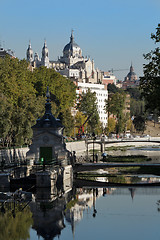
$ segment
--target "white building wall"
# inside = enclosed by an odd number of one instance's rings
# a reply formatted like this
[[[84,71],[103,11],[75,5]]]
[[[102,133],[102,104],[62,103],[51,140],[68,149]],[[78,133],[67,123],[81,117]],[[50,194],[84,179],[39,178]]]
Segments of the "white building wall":
[[[86,93],[89,88],[91,91],[96,93],[97,101],[98,111],[100,120],[102,123],[104,128],[105,126],[106,128],[108,121],[108,116],[105,111],[104,109],[105,107],[105,100],[108,100],[108,92],[103,84],[98,84],[84,83],[78,82],[78,84],[79,90],[77,90],[77,94],[80,94],[82,92]]]
[[[79,78],[79,70],[77,69],[70,69],[69,72],[69,77],[72,77]]]
[[[112,82],[116,85],[117,78],[115,77],[117,76],[115,76],[109,72],[105,73],[103,75],[103,80],[109,80],[114,81]]]

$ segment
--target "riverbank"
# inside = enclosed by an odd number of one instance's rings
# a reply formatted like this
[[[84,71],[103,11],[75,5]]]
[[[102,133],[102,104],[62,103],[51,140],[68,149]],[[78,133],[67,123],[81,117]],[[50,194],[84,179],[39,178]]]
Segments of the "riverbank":
[[[117,147],[122,147],[126,146],[137,147],[155,146],[160,146],[160,143],[152,142],[153,141],[160,141],[160,137],[150,137],[140,138],[138,137],[133,139],[126,139],[131,141],[128,142],[122,141],[116,143],[109,143],[114,140],[113,139],[109,139],[105,145],[105,149],[108,148],[110,148],[114,146]],[[75,142],[70,142],[66,143],[67,150],[71,151],[71,152],[75,151],[77,156],[85,154],[87,149],[85,141],[77,141]],[[100,145],[95,142],[94,145],[94,149],[96,150],[100,150]],[[89,150],[93,149],[93,144],[90,144],[89,146]],[[137,142],[135,141],[139,141],[142,140],[142,142]],[[115,140],[116,142],[116,139]],[[144,141],[146,142],[143,142]]]
[[[137,147],[141,147],[154,146],[152,147],[160,146],[160,143],[155,143],[150,141],[160,141],[160,137],[148,137],[144,138],[134,138],[135,142],[123,142],[123,141],[115,143],[108,143],[114,139],[112,139],[108,140],[106,145],[105,143],[105,149],[108,148],[115,146],[116,147],[128,146]],[[0,160],[3,157],[9,161],[11,161],[13,158],[18,159],[24,159],[26,158],[26,154],[29,150],[29,147],[24,147],[26,148],[8,149],[4,149],[0,150]],[[76,156],[82,156],[86,154],[87,149],[86,142],[84,141],[77,141],[73,142],[67,142],[66,145],[67,150],[68,150],[71,152],[75,151],[76,152]],[[95,142],[94,144],[94,148],[96,150],[100,150],[100,145]],[[93,149],[93,144],[91,144],[88,146],[88,150],[89,150]],[[142,140],[142,142],[136,142],[136,140]],[[143,140],[145,140],[148,142],[143,142]]]
[[[144,135],[148,135],[152,137],[160,137],[160,123],[154,123],[154,121],[147,121],[145,125],[146,127],[145,132],[144,130]]]

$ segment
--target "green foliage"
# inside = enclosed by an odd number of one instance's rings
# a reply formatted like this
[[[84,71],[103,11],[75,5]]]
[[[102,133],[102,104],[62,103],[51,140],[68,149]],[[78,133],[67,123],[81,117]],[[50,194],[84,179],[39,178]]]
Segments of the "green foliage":
[[[74,120],[72,114],[71,116],[71,112],[70,109],[66,109],[61,115],[60,119],[62,123],[65,127],[64,131],[64,135],[69,136],[71,136],[74,124]]]
[[[96,128],[99,123],[99,119],[97,103],[96,93],[95,92],[91,92],[89,88],[88,90],[85,94],[84,91],[81,96],[79,98],[79,103],[77,107],[79,111],[80,111],[87,117],[91,116],[90,117],[88,120],[88,132],[92,132],[95,131]]]
[[[108,93],[115,93],[119,91],[119,88],[116,87],[114,83],[113,84],[109,83],[107,87]]]
[[[125,151],[131,148],[132,147],[134,147],[132,145],[128,145],[126,146],[113,146],[105,148],[105,151]],[[123,157],[122,155],[121,157]],[[118,157],[119,157],[119,156],[118,155]]]
[[[127,88],[126,92],[129,93],[130,97],[136,100],[140,100],[141,98],[141,93],[139,88],[137,87],[133,88]]]
[[[6,212],[4,215],[0,214],[0,239],[14,240],[12,239],[19,240],[19,239],[26,240],[30,238],[29,230],[33,222],[32,218],[32,214],[29,208],[30,207],[25,208],[22,212],[18,210],[18,209],[16,206],[15,213],[15,219],[13,216],[11,209],[6,210]]]
[[[131,98],[130,105],[130,115],[133,116],[144,115],[145,111],[145,102],[142,100],[137,100],[133,98]]]
[[[56,112],[56,116],[60,115],[59,114],[64,112],[71,107],[72,107],[75,101],[76,97],[76,87],[71,80],[68,79],[64,77],[58,73],[53,69],[48,69],[45,67],[39,67],[41,68],[36,68],[33,73],[34,77],[34,86],[37,92],[37,96],[45,96],[47,86],[49,86],[49,90],[51,93],[51,100],[53,100],[55,104]]]
[[[69,210],[73,207],[78,203],[78,199],[74,199],[72,200],[66,204],[66,206],[65,213],[68,209]]]
[[[117,92],[118,93],[112,94],[109,96],[108,100],[106,100],[106,112],[110,113],[108,114],[112,114],[115,115],[118,119],[121,115],[122,116],[123,111],[125,106],[125,93],[121,93]]]
[[[83,124],[84,124],[87,119],[87,117],[81,112],[77,111],[75,118],[74,125],[75,129],[73,130],[75,131],[74,134],[77,135],[78,133],[78,131]],[[86,121],[86,124],[84,126],[84,132],[88,131],[87,130],[88,124]]]
[[[155,48],[155,49],[148,53],[144,55],[144,59],[148,61],[150,63],[144,64],[144,65],[143,69],[144,75],[143,77],[140,77],[140,90],[142,91],[142,95],[145,99],[146,103],[146,108],[150,110],[151,111],[157,110],[160,114],[160,93],[159,95],[160,89],[160,48],[158,47]],[[156,29],[156,34],[151,34],[151,39],[153,39],[155,41],[155,45],[156,44],[160,42],[160,24],[158,24],[158,26]]]
[[[111,133],[115,132],[116,122],[114,118],[109,118],[108,121],[108,125],[106,129],[107,134],[108,136],[110,132]]]
[[[32,134],[31,130],[31,126],[35,120],[37,109],[39,110],[39,108],[36,96],[36,92],[32,83],[32,73],[28,69],[28,63],[24,60],[19,61],[18,59],[14,59],[7,57],[4,59],[0,59],[0,97],[2,101],[0,109],[0,116],[1,134],[2,142],[10,145],[19,143],[20,144],[27,143]]]
[[[35,123],[36,119],[43,116],[46,90],[48,85],[51,93],[52,107],[52,111],[55,117],[61,116],[62,123],[66,126],[66,131],[69,135],[69,133],[73,127],[73,121],[70,113],[70,109],[74,104],[76,97],[75,85],[68,79],[63,77],[59,74],[53,69],[48,69],[44,67],[30,71],[28,67],[28,63],[24,60],[20,60],[7,57],[3,59],[0,57],[0,134],[1,142],[5,145],[19,145],[26,144],[30,143],[32,136],[32,132],[31,128]]]
[[[138,115],[140,116],[136,116],[133,121],[134,126],[137,132],[142,132],[143,133],[146,128],[145,123],[145,118],[146,117],[142,116]]]
[[[106,112],[108,112],[108,115],[114,114],[112,115],[116,116],[116,133],[120,133],[125,131],[126,125],[129,118],[129,116],[125,114],[124,115],[125,104],[126,94],[124,92],[120,93],[121,92],[116,92],[115,94],[111,94],[106,102],[105,109],[106,107]]]
[[[3,141],[8,137],[8,133],[10,129],[11,121],[12,106],[13,105],[8,102],[6,97],[1,93],[0,96],[0,132],[1,140],[4,147],[5,142]]]

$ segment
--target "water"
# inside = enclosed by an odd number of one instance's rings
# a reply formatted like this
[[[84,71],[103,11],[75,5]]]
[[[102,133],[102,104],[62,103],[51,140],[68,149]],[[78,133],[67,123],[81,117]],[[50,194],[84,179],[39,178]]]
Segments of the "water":
[[[151,186],[137,187],[116,187],[118,186],[108,187],[104,186],[100,188],[92,187],[83,187],[77,188],[68,184],[59,188],[45,189],[38,189],[32,192],[32,201],[20,201],[16,200],[15,205],[12,199],[7,199],[4,205],[1,194],[0,199],[0,240],[50,240],[54,239],[69,240],[101,240],[105,239],[114,240],[160,240],[160,229],[159,225],[160,219],[160,187]],[[134,150],[132,149],[129,151],[138,153],[142,151],[150,156],[157,157],[152,160],[159,159],[159,152],[151,148]],[[139,181],[143,182],[160,181],[158,176],[150,175],[144,175],[142,176],[133,176]],[[155,154],[152,155],[153,150]]]
[[[110,188],[81,188],[73,189],[69,192],[63,194],[59,192],[60,197],[58,198],[52,193],[46,200],[43,194],[40,197],[40,191],[33,195],[33,199],[26,208],[22,209],[20,205],[24,203],[16,203],[15,218],[12,216],[14,204],[7,209],[7,203],[5,206],[6,210],[5,214],[0,213],[0,240],[23,240],[21,239],[29,240],[44,240],[59,239],[63,240],[98,239],[114,239],[132,240],[143,239],[148,240],[152,239],[156,240],[160,240],[160,230],[159,226],[160,216],[159,206],[160,196],[160,187],[145,187],[141,188],[115,187]],[[11,207],[12,211],[8,211]]]
[[[84,210],[82,219],[76,224],[75,231],[75,239],[131,239],[129,240],[136,239],[159,239],[160,237],[159,222],[160,218],[160,214],[157,210],[156,202],[159,197],[155,190],[155,195],[149,193],[149,189],[146,189],[146,193],[142,195],[143,189],[139,189],[132,200],[129,189],[112,189],[111,192],[104,197],[101,195],[101,191],[99,189],[99,194],[96,201],[96,211],[97,209],[96,217],[93,217],[93,210],[92,208]],[[61,239],[73,239],[66,236],[67,230],[64,230],[63,234]]]

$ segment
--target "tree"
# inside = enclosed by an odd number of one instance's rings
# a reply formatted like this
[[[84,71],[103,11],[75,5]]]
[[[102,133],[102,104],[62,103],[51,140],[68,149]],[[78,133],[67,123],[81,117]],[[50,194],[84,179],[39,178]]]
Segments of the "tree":
[[[160,67],[160,48],[158,47],[155,48],[155,49],[148,53],[144,55],[144,59],[150,62],[146,64],[145,63],[143,68],[144,76],[142,77],[140,77],[140,90],[142,91],[142,95],[145,99],[146,103],[146,109],[148,109],[153,112],[155,110],[156,110],[160,113]],[[156,27],[156,32],[155,34],[151,34],[151,39],[153,39],[155,43],[156,44],[160,42],[160,25],[159,23],[157,29]]]
[[[7,99],[2,92],[0,95],[0,134],[2,146],[4,147],[6,139],[7,139],[8,133],[10,129],[11,122],[12,106],[7,100]]]
[[[141,93],[139,88],[137,87],[133,88],[129,87],[131,88],[127,88],[126,91],[128,94],[129,92],[130,97],[136,100],[141,100]]]
[[[61,115],[62,124],[65,125],[67,134],[71,133],[71,128],[73,128],[73,120],[71,116],[71,108],[74,104],[76,97],[76,88],[72,81],[63,77],[53,69],[47,69],[46,67],[42,67],[38,69],[36,69],[32,72],[29,70],[27,61],[23,60],[14,59],[7,56],[4,59],[0,58],[0,137],[3,145],[19,145],[26,144],[30,143],[32,136],[32,131],[31,127],[35,124],[37,118],[43,116],[44,110],[45,98],[47,86],[49,86],[49,90],[51,94],[53,116],[57,117]]]
[[[91,91],[89,88],[88,90],[85,94],[84,91],[81,96],[79,98],[79,102],[77,106],[78,110],[82,112],[86,117],[91,117],[88,120],[88,131],[91,132],[95,131],[96,128],[99,123],[99,119],[97,103],[96,93]]]
[[[133,121],[134,126],[137,132],[142,132],[143,133],[146,127],[145,124],[145,117],[143,116],[136,116]]]
[[[73,131],[74,125],[74,120],[72,114],[71,116],[71,112],[70,109],[67,109],[61,113],[58,117],[61,121],[64,126],[65,126],[64,130],[64,134],[67,136],[71,136]]]
[[[71,107],[73,107],[76,99],[76,87],[74,83],[71,80],[64,77],[58,73],[53,69],[48,69],[45,67],[42,67],[35,69],[33,73],[34,77],[34,86],[37,92],[37,96],[45,96],[46,92],[47,86],[49,86],[49,90],[51,94],[52,108],[52,112],[54,116],[59,118],[62,122],[62,123],[65,127],[64,133],[68,136],[71,135],[74,126],[73,122],[73,118],[71,114]]]
[[[119,91],[119,90],[113,82],[113,84],[109,83],[107,87],[108,92],[111,93],[115,93]]]
[[[106,99],[106,106],[105,104],[106,110],[107,113],[108,111],[109,115],[112,114],[116,116],[118,118],[122,115],[124,108],[125,100],[125,96],[124,92],[123,94],[116,92],[118,93],[112,94],[110,95],[108,99],[107,101]]]
[[[39,115],[39,102],[37,101],[36,92],[32,83],[32,73],[28,69],[28,63],[24,60],[13,59],[9,57],[4,58],[6,59],[0,59],[0,94],[1,100],[0,114],[1,134],[2,142],[10,145],[17,144],[22,144],[27,143],[29,138],[31,138],[32,133],[31,128],[32,124],[35,122],[35,118]],[[3,127],[5,123],[6,123],[6,127]],[[38,114],[36,113],[38,109]]]
[[[78,111],[77,111],[74,121],[74,135],[77,135],[79,130],[80,131],[82,130],[80,129],[83,124],[85,123],[84,128],[84,132],[88,131],[87,130],[87,125],[88,127],[87,121],[86,123],[84,122],[88,119],[87,118],[82,112]]]
[[[111,94],[106,102],[105,109],[106,107],[106,111],[108,114],[109,117],[112,113],[115,117],[116,115],[116,133],[118,134],[126,131],[127,125],[127,121],[128,121],[130,116],[127,116],[129,115],[125,113],[125,104],[126,94],[123,92],[116,92],[115,94]]]
[[[53,69],[48,69],[45,67],[39,67],[41,68],[36,68],[33,73],[34,81],[33,83],[35,88],[37,92],[37,96],[45,96],[47,87],[48,86],[51,93],[51,99],[54,103],[53,110],[55,114],[56,118],[60,113],[69,109],[74,105],[76,98],[76,87],[74,83],[71,80],[64,77]]]
[[[13,212],[14,212],[13,208],[13,204],[11,201],[10,204],[5,203],[5,214],[0,213],[0,239],[5,239],[10,240],[15,239],[19,240],[21,239],[25,240],[30,239],[30,229],[33,224],[32,212],[31,211],[28,205],[26,208],[26,203],[16,204],[15,209],[15,216],[13,216]],[[23,212],[21,209],[24,207]]]
[[[137,100],[133,98],[131,98],[130,105],[130,115],[133,116],[144,115],[145,113],[145,102],[142,100]]]
[[[108,125],[106,129],[107,135],[109,135],[109,133],[115,132],[116,122],[114,118],[109,118],[108,121]]]

